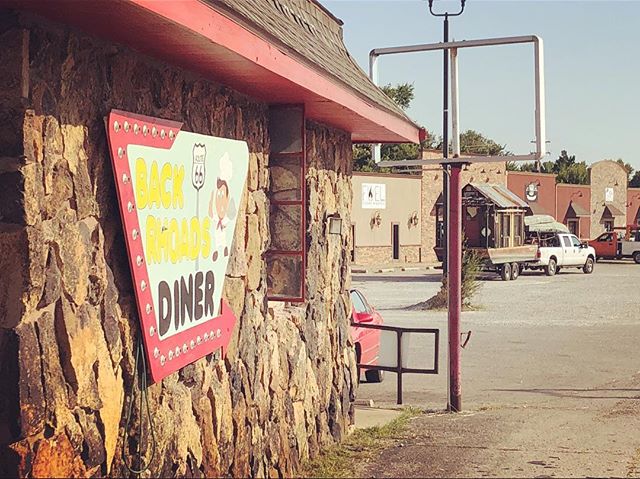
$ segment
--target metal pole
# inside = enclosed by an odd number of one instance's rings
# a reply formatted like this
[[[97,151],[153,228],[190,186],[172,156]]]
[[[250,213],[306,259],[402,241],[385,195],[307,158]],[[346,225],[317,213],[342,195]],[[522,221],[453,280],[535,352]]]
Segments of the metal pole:
[[[378,56],[370,55],[369,60],[369,76],[372,81],[377,86],[379,81],[378,76],[378,69],[377,64],[378,60]],[[376,164],[380,162],[381,158],[381,144],[371,144],[371,154],[373,160]]]
[[[458,49],[451,49],[450,52],[451,87],[452,133],[452,152],[454,158],[460,157],[460,136],[459,113],[458,60]]]
[[[443,139],[442,152],[444,160],[448,158],[448,99],[449,95],[448,82],[448,64],[449,56],[447,51],[443,49]],[[448,194],[448,176],[446,173],[446,165],[443,165],[443,222],[444,227],[443,250],[443,277],[446,278],[448,273],[448,217],[449,213]],[[444,42],[448,43],[449,27],[448,12],[444,17]]]
[[[397,404],[399,405],[403,403],[402,386],[402,351],[401,347],[402,343],[402,331],[397,331]]]
[[[449,395],[448,410],[455,412],[461,411],[461,368],[460,327],[462,303],[461,292],[462,274],[462,192],[461,177],[462,163],[453,163],[450,167],[450,206],[449,243],[448,248],[450,265],[448,277],[448,328],[449,350]]]

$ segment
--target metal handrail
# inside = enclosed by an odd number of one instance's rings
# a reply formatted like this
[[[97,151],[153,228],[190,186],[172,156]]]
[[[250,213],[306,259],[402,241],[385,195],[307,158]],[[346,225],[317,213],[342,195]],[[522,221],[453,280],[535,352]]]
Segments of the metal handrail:
[[[404,373],[419,374],[439,374],[439,344],[440,330],[436,328],[404,327],[358,323],[352,321],[352,326],[361,328],[395,332],[397,341],[397,363],[395,367],[382,365],[357,364],[358,368],[362,369],[379,370],[393,372],[397,373],[397,404],[403,404],[402,385],[402,376]],[[410,368],[402,366],[402,335],[405,333],[414,333],[433,334],[435,343],[434,354],[434,368]]]

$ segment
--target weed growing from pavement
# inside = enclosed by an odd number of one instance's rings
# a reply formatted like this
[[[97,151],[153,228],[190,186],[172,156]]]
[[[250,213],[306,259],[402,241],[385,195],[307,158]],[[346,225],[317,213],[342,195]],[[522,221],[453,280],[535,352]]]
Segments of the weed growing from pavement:
[[[472,311],[481,309],[472,304],[472,299],[482,285],[478,278],[482,268],[482,260],[476,251],[468,249],[464,251],[462,266],[462,283],[461,287],[462,301],[462,306],[464,311]],[[448,290],[447,279],[443,278],[440,290],[433,296],[427,300],[408,307],[409,310],[427,310],[442,311],[447,309],[448,305]]]
[[[348,436],[339,444],[330,447],[322,451],[319,456],[303,464],[302,477],[325,477],[340,478],[353,477],[357,474],[356,467],[368,462],[375,454],[379,450],[385,445],[385,441],[399,437],[406,429],[411,419],[424,413],[422,409],[408,407],[404,409],[401,415],[394,420],[384,425],[363,429],[358,429]]]

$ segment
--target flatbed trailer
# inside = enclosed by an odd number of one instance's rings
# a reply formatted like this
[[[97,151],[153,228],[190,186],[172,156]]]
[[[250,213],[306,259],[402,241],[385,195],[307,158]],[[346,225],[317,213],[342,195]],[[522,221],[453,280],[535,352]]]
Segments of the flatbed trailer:
[[[472,247],[467,249],[475,251],[483,261],[483,269],[486,271],[492,271],[498,273],[504,281],[517,279],[522,271],[529,266],[537,262],[538,246],[533,244],[522,245],[522,246],[499,248],[484,248]]]
[[[465,250],[476,251],[482,260],[484,270],[498,273],[504,281],[517,279],[527,264],[534,263],[537,259],[537,244],[526,244],[526,238],[524,218],[529,205],[501,184],[469,183],[463,189],[462,207],[463,227],[465,239]]]

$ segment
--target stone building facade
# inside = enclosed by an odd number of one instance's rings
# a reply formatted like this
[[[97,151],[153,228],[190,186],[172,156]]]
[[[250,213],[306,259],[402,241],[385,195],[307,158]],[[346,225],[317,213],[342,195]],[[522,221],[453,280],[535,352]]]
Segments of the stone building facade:
[[[353,196],[351,221],[354,250],[351,258],[357,264],[415,263],[422,261],[420,195],[422,183],[419,175],[381,174],[360,172],[353,175]],[[384,199],[377,200],[372,196],[384,194]]]
[[[0,60],[4,69],[0,85],[0,166],[0,372],[4,380],[0,395],[0,475],[41,477],[128,476],[123,451],[136,451],[141,418],[135,411],[129,429],[125,422],[128,401],[139,394],[134,379],[135,345],[139,335],[137,315],[103,120],[112,108],[179,121],[187,131],[246,141],[249,149],[249,170],[223,293],[238,319],[225,360],[210,354],[147,388],[155,431],[155,454],[149,473],[154,476],[293,476],[303,461],[344,436],[351,425],[357,382],[354,350],[350,339],[349,260],[350,231],[328,236],[324,218],[337,213],[349,225],[351,201],[351,132],[308,119],[304,120],[306,215],[305,301],[296,304],[268,301],[266,254],[271,244],[269,104],[163,60],[147,57],[122,44],[95,38],[33,14],[0,9]],[[339,29],[335,20],[318,8],[313,14]],[[97,2],[94,7],[105,12],[118,6]],[[83,15],[68,5],[71,20]],[[134,1],[125,4],[146,16]],[[299,3],[306,8],[317,8],[307,1]],[[199,1],[190,7],[205,8]]]
[[[507,171],[505,163],[478,163],[469,165],[462,170],[462,184],[473,183],[492,183],[506,186],[529,205],[529,214],[543,214],[552,216],[558,221],[568,226],[573,233],[584,240],[594,238],[607,229],[640,223],[640,188],[627,188],[627,173],[616,161],[604,160],[590,166],[590,185],[557,184],[555,175],[533,172]],[[366,246],[375,240],[372,233],[363,226],[357,230],[355,245],[355,263],[364,265],[420,262],[430,264],[438,261],[436,254],[438,216],[442,217],[442,168],[438,166],[426,166],[418,173],[399,175],[393,181],[415,182],[419,178],[421,182],[420,193],[406,187],[396,200],[401,205],[397,215],[404,217],[409,215],[419,200],[420,210],[418,221],[420,229],[420,245],[413,254],[405,254],[398,260],[393,260],[391,238],[387,234],[374,249]],[[390,175],[366,173],[362,181],[384,183]],[[426,159],[441,159],[441,152],[427,151],[423,153]],[[354,216],[354,222],[367,222],[370,217],[364,217],[360,212]],[[360,201],[360,190],[354,189],[353,204]]]
[[[611,227],[624,227],[626,223],[627,196],[628,176],[623,166],[612,160],[604,160],[590,165],[590,187],[591,193],[590,197],[591,215],[591,238],[594,238]]]

